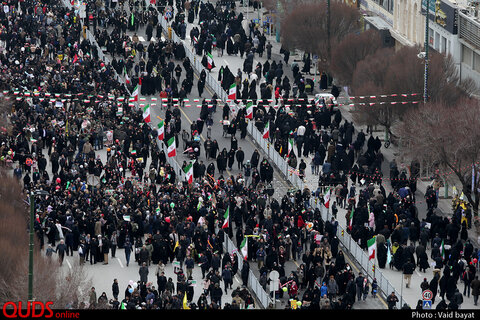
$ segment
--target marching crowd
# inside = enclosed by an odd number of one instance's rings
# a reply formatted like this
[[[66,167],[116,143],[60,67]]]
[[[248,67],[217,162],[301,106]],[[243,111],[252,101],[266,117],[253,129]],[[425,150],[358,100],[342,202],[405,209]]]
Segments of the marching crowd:
[[[207,177],[192,184],[177,180],[176,174],[167,163],[165,153],[156,147],[157,133],[143,121],[142,113],[127,104],[128,91],[114,78],[113,66],[98,61],[98,49],[82,37],[81,23],[74,11],[43,1],[13,1],[7,1],[8,9],[0,14],[2,24],[1,45],[2,89],[12,107],[11,128],[1,132],[3,165],[14,168],[13,173],[23,185],[26,192],[40,189],[47,192],[48,196],[39,195],[36,202],[35,230],[46,256],[56,254],[62,264],[65,255],[79,254],[81,263],[106,263],[122,249],[128,266],[132,253],[140,267],[138,284],[129,284],[124,297],[118,295],[111,303],[116,308],[182,308],[183,296],[187,297],[190,307],[202,309],[248,307],[254,303],[247,290],[236,289],[232,305],[222,305],[221,298],[231,286],[231,278],[237,271],[234,256],[224,252],[222,244],[224,232],[240,241],[243,235],[260,235],[259,240],[250,242],[250,252],[256,252],[261,246],[266,252],[262,275],[275,268],[281,271],[292,247],[307,246],[306,238],[289,246],[290,239],[300,239],[301,229],[306,235],[304,221],[313,221],[317,230],[324,230],[317,211],[312,211],[308,204],[309,192],[286,195],[280,202],[255,189],[255,184],[246,184],[240,177]],[[145,266],[151,263],[161,266],[178,260],[187,271],[178,273],[177,283],[173,288],[169,279],[165,282],[161,271],[157,273],[157,287],[145,281]],[[198,301],[193,302],[189,284],[192,261],[202,265],[206,280],[205,292]],[[335,247],[335,231],[322,241],[324,248],[311,255],[314,263],[307,263],[304,268],[307,275],[324,266],[323,251],[327,252],[330,239]],[[309,294],[302,297],[314,307],[319,305],[319,287],[308,280]],[[97,299],[93,287],[88,307],[104,306],[107,299],[104,293]],[[340,272],[348,279],[348,264],[333,268],[329,265],[324,274]],[[232,227],[223,228],[225,211],[231,212]],[[263,180],[271,180],[272,170],[265,162]],[[351,290],[344,304],[334,301],[340,307],[352,306]],[[97,152],[106,148],[107,160],[104,164]],[[289,295],[295,296],[296,282],[291,281]],[[179,134],[180,125],[172,132],[167,124],[167,135]],[[243,284],[247,283],[248,272],[241,270]],[[251,164],[254,172],[259,164],[258,159]],[[312,243],[308,249],[313,251],[318,245]],[[104,134],[109,142],[104,146]],[[218,288],[221,280],[225,289]],[[326,229],[333,228],[328,221]],[[339,294],[345,293],[341,285]]]
[[[238,248],[246,235],[253,236],[248,243],[248,260],[258,263],[261,285],[267,288],[269,271],[276,270],[280,275],[279,297],[286,295],[306,309],[347,309],[370,294],[375,297],[377,284],[360,273],[356,275],[345,259],[336,236],[337,220],[322,221],[319,210],[309,204],[314,197],[322,201],[328,185],[334,189],[338,205],[347,209],[351,235],[366,250],[369,238],[376,235],[379,267],[397,268],[407,276],[418,266],[424,272],[434,260],[434,276],[427,287],[443,299],[439,305],[453,309],[460,307],[458,280],[465,283],[464,293],[469,295],[471,287],[476,304],[480,287],[476,272],[478,252],[464,235],[471,226],[471,208],[459,202],[451,219],[437,216],[435,193],[428,193],[428,217],[420,221],[414,199],[415,177],[406,180],[406,172],[395,173],[396,165],[391,163],[392,172],[400,177],[388,196],[382,183],[381,166],[383,159],[378,141],[360,132],[355,136],[353,123],[343,122],[340,114],[327,100],[312,108],[300,101],[276,109],[257,103],[254,114],[255,123],[261,130],[269,123],[273,145],[301,175],[307,174],[304,159],[313,154],[312,173],[318,174],[322,187],[312,194],[308,189],[290,192],[277,200],[256,186],[260,181],[268,184],[273,178],[273,167],[256,151],[244,166],[235,142],[237,127],[243,139],[246,134],[245,110],[241,108],[225,130],[231,137],[232,154],[208,138],[204,145],[205,157],[217,158],[217,170],[196,163],[193,183],[179,181],[164,152],[157,148],[157,132],[144,123],[142,113],[128,105],[128,90],[113,77],[124,72],[142,81],[143,94],[157,94],[165,98],[186,97],[193,85],[193,70],[189,61],[184,59],[183,47],[160,39],[143,51],[138,42],[125,36],[126,27],[135,30],[135,23],[154,24],[155,14],[140,16],[111,15],[107,12],[104,20],[99,18],[99,26],[115,25],[112,35],[100,30],[97,40],[115,59],[111,65],[99,61],[97,47],[82,38],[81,22],[75,12],[44,0],[5,0],[7,9],[0,12],[1,28],[0,40],[1,88],[13,100],[12,129],[0,132],[3,165],[16,167],[13,172],[27,191],[41,189],[50,195],[37,197],[35,231],[48,255],[55,252],[61,260],[77,251],[81,263],[108,263],[108,258],[124,251],[127,267],[132,253],[139,266],[139,282],[129,284],[123,297],[114,282],[112,306],[116,308],[182,309],[185,295],[189,306],[197,309],[246,308],[255,304],[248,290],[238,288],[232,291],[232,304],[222,305],[222,296],[230,289],[232,276],[240,272],[244,286],[248,283],[248,262],[238,271],[238,255],[223,251],[224,234],[235,239]],[[200,54],[210,42],[221,49],[223,40],[227,54],[246,54],[246,61],[270,48],[253,27],[248,37],[241,24],[242,18],[207,4],[181,4],[187,13],[202,16],[203,23],[195,44]],[[166,111],[166,138],[182,135],[185,150],[197,140],[201,125],[197,123],[183,134],[178,108],[170,105]],[[288,98],[288,77],[282,78],[280,63],[260,76],[272,77],[263,86],[276,84],[275,97],[281,89]],[[201,265],[205,283],[203,295],[193,302],[191,271],[197,263]],[[164,276],[164,266],[175,261],[180,262],[176,283]],[[246,92],[240,98],[256,99],[256,79],[248,83],[240,82]],[[188,75],[179,89],[174,60],[181,60]],[[152,263],[158,265],[156,288],[148,279],[144,268]],[[88,307],[106,306],[104,294],[97,298],[93,288]],[[232,168],[235,158],[245,174],[223,176],[227,167]],[[224,67],[222,82],[225,90],[237,79]],[[286,273],[284,267],[289,260],[302,261],[296,272]],[[294,81],[299,88],[297,98],[307,97],[298,72]],[[214,110],[203,103],[201,120],[207,122]],[[107,161],[103,164],[97,151],[107,148]],[[139,54],[144,63],[137,66],[132,59]],[[289,139],[295,140],[296,150],[289,147]],[[357,180],[365,188],[356,193]],[[223,110],[228,119],[230,108],[227,104]],[[104,132],[110,132],[107,137],[108,145],[104,145]],[[253,72],[247,62],[243,72]],[[271,99],[267,90],[260,99]],[[430,261],[425,252],[432,247]],[[173,28],[181,33],[181,23]],[[106,2],[106,8],[117,6]]]

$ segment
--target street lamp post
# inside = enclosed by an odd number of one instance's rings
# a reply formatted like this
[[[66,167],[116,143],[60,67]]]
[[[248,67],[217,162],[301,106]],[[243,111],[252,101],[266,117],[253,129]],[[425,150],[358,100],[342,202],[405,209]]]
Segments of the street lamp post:
[[[29,244],[29,260],[28,283],[28,301],[33,301],[33,263],[34,257],[33,259],[34,251],[33,253],[34,245],[34,230],[35,208],[35,195],[48,195],[49,193],[43,190],[38,190],[36,191],[31,191],[29,195],[30,209],[30,224],[29,237],[30,235]]]
[[[33,299],[33,260],[34,238],[34,226],[35,204],[34,193],[35,192],[31,191],[29,196],[30,208],[30,227],[29,234],[30,232],[29,249],[29,260],[28,283],[28,301],[32,301]]]
[[[429,59],[428,55],[429,47],[429,26],[430,0],[426,0],[426,12],[425,33],[425,61],[424,82],[424,102],[425,104],[428,100],[428,75]]]
[[[330,6],[331,0],[327,0],[327,50],[328,62],[330,62],[331,54],[331,39],[330,41],[331,36],[331,32],[330,28],[331,22],[331,4]]]

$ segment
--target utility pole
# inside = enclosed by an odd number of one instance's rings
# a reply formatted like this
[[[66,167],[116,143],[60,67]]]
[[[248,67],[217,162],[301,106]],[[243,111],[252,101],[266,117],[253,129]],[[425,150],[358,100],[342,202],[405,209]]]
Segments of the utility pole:
[[[276,18],[276,42],[279,43],[280,41],[280,14],[283,9],[279,0],[277,0],[276,7],[275,20]]]
[[[327,0],[327,49],[328,63],[330,63],[331,53],[331,35],[330,37],[331,32],[330,27],[331,23],[330,15],[331,17],[331,4],[330,6],[331,0]]]
[[[33,265],[34,257],[34,232],[35,210],[35,196],[38,195],[45,195],[43,196],[50,194],[46,191],[42,190],[38,190],[34,191],[30,191],[29,197],[30,207],[30,224],[29,237],[30,235],[29,244],[29,254],[28,289],[28,301],[34,301],[33,294],[33,275],[34,263]]]
[[[427,103],[428,99],[428,76],[429,58],[428,54],[429,50],[429,26],[430,4],[430,0],[426,0],[426,9],[425,36],[425,43],[424,47],[425,53],[425,61],[424,82],[424,103]]]
[[[28,282],[28,301],[33,301],[33,260],[34,238],[34,232],[35,206],[34,193],[35,192],[31,191],[29,196],[30,206],[30,228],[29,233],[30,237],[29,244],[29,261]]]

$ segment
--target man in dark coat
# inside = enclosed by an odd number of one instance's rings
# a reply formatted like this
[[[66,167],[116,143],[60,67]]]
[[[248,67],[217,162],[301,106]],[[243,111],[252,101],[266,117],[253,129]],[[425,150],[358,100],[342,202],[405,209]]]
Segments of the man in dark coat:
[[[244,169],[243,168],[243,166],[244,158],[245,158],[244,151],[239,147],[235,154],[237,162],[238,168],[240,170]]]
[[[411,277],[415,268],[415,266],[411,261],[409,258],[406,263],[403,266],[403,271],[404,277],[406,281],[406,288],[408,288],[410,287]]]

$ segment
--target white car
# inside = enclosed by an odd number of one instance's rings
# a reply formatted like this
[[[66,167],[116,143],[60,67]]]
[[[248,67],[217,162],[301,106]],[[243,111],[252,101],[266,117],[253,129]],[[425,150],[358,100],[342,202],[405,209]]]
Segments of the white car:
[[[328,101],[331,99],[333,106],[334,109],[332,110],[336,110],[338,108],[338,104],[337,101],[333,95],[329,93],[319,93],[315,95],[314,103],[315,101],[315,106],[319,107],[322,100],[326,103],[324,104],[328,104]]]

